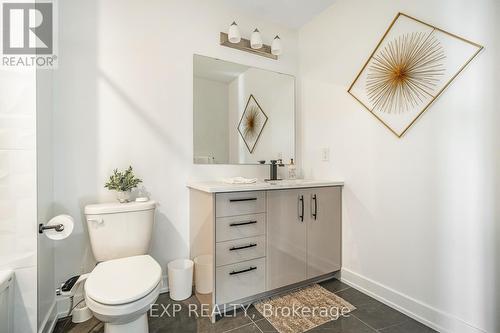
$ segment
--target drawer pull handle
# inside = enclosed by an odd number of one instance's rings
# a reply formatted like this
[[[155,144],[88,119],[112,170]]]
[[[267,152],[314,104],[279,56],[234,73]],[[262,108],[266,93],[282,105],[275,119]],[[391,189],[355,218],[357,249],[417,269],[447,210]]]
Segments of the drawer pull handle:
[[[228,274],[230,275],[234,275],[243,273],[255,270],[258,268],[256,267],[248,267],[250,268],[238,271],[233,271]]]
[[[254,243],[246,245],[243,246],[234,247],[236,246],[234,246],[229,249],[229,251],[232,251],[244,249],[255,247],[258,245]]]
[[[258,222],[256,221],[248,221],[248,222],[232,223],[228,225],[231,227],[236,226],[240,226],[252,224],[256,224]]]
[[[238,202],[251,201],[255,201],[258,199],[256,198],[240,198],[238,199],[231,199],[228,201],[233,202]]]

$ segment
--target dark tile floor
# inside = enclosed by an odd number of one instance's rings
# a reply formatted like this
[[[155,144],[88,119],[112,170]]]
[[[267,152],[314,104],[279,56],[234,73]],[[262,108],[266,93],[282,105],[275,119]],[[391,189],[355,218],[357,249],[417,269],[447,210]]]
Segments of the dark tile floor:
[[[348,317],[341,317],[337,320],[328,322],[309,331],[311,332],[356,333],[427,333],[435,331],[399,312],[368,296],[355,289],[350,287],[335,279],[320,283],[321,285],[354,305],[357,309],[350,313]],[[215,324],[211,324],[208,318],[200,316],[196,318],[195,313],[200,314],[200,310],[194,312],[194,305],[198,303],[194,297],[182,302],[171,301],[167,294],[161,294],[157,302],[158,306],[156,314],[167,313],[171,314],[180,308],[175,317],[166,315],[155,317],[150,316],[149,321],[150,333],[174,332],[179,333],[221,333],[231,331],[231,333],[256,333],[277,332],[274,328],[253,306],[248,309],[246,317],[244,310],[218,320]],[[54,333],[103,333],[103,325],[94,318],[84,323],[74,325],[68,317],[58,320]],[[193,305],[192,311],[190,312],[190,304]]]

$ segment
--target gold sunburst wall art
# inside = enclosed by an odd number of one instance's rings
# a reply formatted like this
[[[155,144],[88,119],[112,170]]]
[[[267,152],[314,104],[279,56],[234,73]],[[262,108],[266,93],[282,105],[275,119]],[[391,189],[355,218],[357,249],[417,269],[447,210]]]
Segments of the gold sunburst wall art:
[[[267,122],[268,118],[253,95],[250,95],[243,113],[238,126],[238,130],[249,152],[253,153],[256,145]]]
[[[351,95],[398,137],[402,137],[415,122],[421,116],[483,48],[482,46],[402,13],[398,13],[348,90]]]

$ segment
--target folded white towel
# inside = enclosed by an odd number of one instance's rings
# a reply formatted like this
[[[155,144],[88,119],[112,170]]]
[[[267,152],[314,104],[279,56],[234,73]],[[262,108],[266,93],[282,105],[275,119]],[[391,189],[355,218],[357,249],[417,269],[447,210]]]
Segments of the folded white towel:
[[[250,184],[255,183],[257,182],[257,178],[251,178],[237,177],[234,177],[230,178],[226,178],[222,180],[226,183],[233,184]]]

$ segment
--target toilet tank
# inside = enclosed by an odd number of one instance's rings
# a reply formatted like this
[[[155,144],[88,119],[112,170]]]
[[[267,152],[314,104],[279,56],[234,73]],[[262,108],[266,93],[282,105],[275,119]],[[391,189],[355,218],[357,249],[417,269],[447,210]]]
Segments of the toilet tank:
[[[95,259],[99,262],[138,255],[148,254],[150,248],[155,212],[156,203],[153,201],[145,202],[113,203],[92,204],[85,206],[84,210],[86,218],[88,230],[91,246]]]

